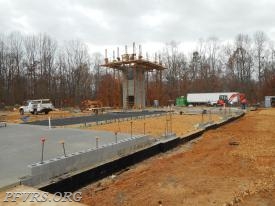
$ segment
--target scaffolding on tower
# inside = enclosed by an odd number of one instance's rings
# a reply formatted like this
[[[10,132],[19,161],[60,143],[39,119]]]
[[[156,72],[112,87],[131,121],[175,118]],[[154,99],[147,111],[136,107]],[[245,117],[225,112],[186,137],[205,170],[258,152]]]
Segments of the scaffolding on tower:
[[[110,62],[107,53],[107,48],[105,51],[105,56],[104,63],[100,66],[111,69],[114,69],[114,78],[115,76],[115,71],[117,71],[118,75],[121,71],[122,75],[123,109],[137,108],[141,109],[145,108],[146,104],[146,93],[148,81],[148,73],[156,72],[157,80],[159,84],[158,88],[161,89],[162,72],[165,68],[162,64],[160,55],[158,59],[156,53],[154,61],[150,61],[146,53],[146,59],[143,58],[142,53],[142,48],[139,44],[139,52],[137,57],[135,43],[133,43],[133,52],[129,55],[127,46],[125,46],[125,53],[120,56],[119,53],[119,48],[117,48],[117,58],[115,58],[115,52],[113,52],[113,58]]]

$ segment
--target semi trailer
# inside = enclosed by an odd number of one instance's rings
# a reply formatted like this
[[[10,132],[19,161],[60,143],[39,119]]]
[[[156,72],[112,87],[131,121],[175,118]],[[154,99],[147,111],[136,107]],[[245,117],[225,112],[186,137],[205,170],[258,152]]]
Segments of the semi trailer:
[[[188,93],[187,96],[187,100],[188,104],[197,105],[204,105],[217,106],[221,106],[221,104],[225,103],[232,104],[230,105],[238,104],[240,103],[242,98],[244,98],[244,94],[237,92],[216,92],[214,93]]]

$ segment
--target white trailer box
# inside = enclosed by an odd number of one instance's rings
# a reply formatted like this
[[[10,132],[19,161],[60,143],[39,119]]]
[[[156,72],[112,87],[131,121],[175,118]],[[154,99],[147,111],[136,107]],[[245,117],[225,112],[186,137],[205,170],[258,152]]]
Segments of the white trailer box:
[[[238,92],[218,92],[216,93],[191,93],[187,94],[187,102],[190,104],[206,104],[215,105],[219,99],[220,95],[227,95],[228,99],[233,95],[236,94],[238,94]],[[238,96],[237,96],[233,98],[231,102],[233,104],[238,102],[239,101]]]

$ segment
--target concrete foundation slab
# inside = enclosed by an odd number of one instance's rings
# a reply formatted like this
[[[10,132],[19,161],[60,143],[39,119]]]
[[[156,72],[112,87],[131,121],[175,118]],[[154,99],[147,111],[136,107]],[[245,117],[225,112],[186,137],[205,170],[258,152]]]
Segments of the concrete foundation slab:
[[[27,165],[41,161],[41,144],[40,137],[46,137],[44,152],[44,159],[47,160],[63,155],[63,148],[59,141],[64,140],[65,144],[66,153],[72,153],[87,149],[96,147],[96,137],[99,137],[99,145],[115,142],[115,136],[112,132],[93,131],[65,128],[67,129],[60,128],[48,129],[47,127],[30,125],[16,124],[8,124],[7,127],[0,128],[0,188],[7,185],[12,184],[19,181],[19,178],[28,174],[28,170]],[[118,134],[118,141],[129,137],[129,134]]]

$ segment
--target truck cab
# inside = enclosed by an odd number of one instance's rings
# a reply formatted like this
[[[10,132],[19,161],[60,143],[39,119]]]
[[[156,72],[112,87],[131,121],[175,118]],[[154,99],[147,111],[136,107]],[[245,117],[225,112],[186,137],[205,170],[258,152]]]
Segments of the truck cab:
[[[226,95],[219,95],[219,100],[217,102],[218,107],[219,106],[223,106],[225,103],[227,106],[228,102],[228,96]]]

